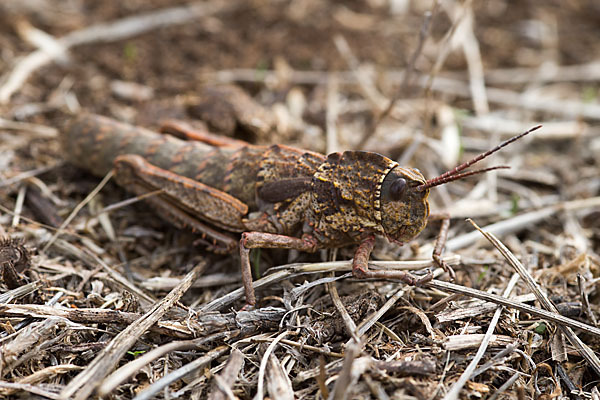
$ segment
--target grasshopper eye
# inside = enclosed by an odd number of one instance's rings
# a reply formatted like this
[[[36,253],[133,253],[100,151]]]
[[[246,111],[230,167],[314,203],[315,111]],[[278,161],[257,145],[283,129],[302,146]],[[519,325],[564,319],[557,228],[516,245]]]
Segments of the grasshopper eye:
[[[393,201],[399,201],[402,197],[405,191],[406,187],[407,184],[405,179],[403,178],[396,178],[392,183],[389,190],[390,196]]]

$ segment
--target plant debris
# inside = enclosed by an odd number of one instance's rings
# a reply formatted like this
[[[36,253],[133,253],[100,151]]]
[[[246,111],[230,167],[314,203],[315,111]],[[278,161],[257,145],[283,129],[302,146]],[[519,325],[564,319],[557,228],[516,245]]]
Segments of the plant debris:
[[[294,1],[290,2],[213,0],[189,3],[154,0],[144,2],[24,1],[8,0],[0,3],[0,114],[0,397],[152,399],[157,398],[397,398],[409,396],[424,399],[578,397],[597,398],[600,370],[599,283],[600,269],[600,104],[599,98],[600,9],[589,1],[509,3],[501,2]],[[454,282],[430,261],[439,225],[435,220],[413,241],[402,246],[378,239],[369,268],[407,270],[417,275],[430,268],[434,279],[417,287],[385,279],[357,280],[351,274],[352,247],[311,254],[279,250],[252,251],[258,306],[245,310],[238,253],[216,254],[208,250],[202,237],[164,222],[147,204],[157,192],[138,197],[113,183],[111,172],[102,181],[70,164],[59,139],[66,114],[93,113],[168,134],[180,126],[223,143],[283,144],[325,154],[345,150],[376,151],[432,178],[515,134],[542,123],[542,128],[483,162],[511,167],[440,186],[429,195],[431,210],[453,217],[443,258],[457,274]],[[79,154],[84,161],[95,154]]]

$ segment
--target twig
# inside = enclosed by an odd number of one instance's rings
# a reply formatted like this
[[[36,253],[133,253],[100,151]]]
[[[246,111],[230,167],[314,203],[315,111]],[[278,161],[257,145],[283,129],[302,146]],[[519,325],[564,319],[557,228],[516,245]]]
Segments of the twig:
[[[533,80],[540,82],[595,82],[600,80],[600,61],[593,61],[587,64],[573,65],[557,65],[527,68],[486,69],[485,74],[485,80],[488,84],[500,86],[508,84],[517,85],[531,82]],[[330,74],[336,74],[343,85],[356,85],[356,79],[352,71],[343,71],[329,72],[312,70],[293,70],[286,78],[292,83],[310,85],[325,85]],[[260,82],[274,79],[274,70],[261,70],[259,75],[255,69],[240,69],[225,69],[203,73],[203,77],[229,83],[237,81]],[[406,70],[400,69],[389,69],[384,74],[384,78],[401,85],[405,78]],[[446,71],[438,73],[438,76],[456,81],[466,81],[466,75],[462,72],[450,72]]]
[[[372,125],[363,132],[360,140],[356,146],[357,150],[363,148],[371,135],[373,135],[379,125],[391,112],[394,108],[398,100],[403,96],[407,94],[409,86],[411,85],[417,59],[422,54],[423,46],[430,32],[431,22],[437,13],[439,6],[439,0],[436,0],[431,11],[425,13],[422,25],[419,34],[417,46],[414,51],[404,72],[404,76],[400,88],[388,104],[386,108],[378,115],[374,116]]]
[[[192,288],[204,288],[218,286],[222,286],[234,283],[240,282],[240,278],[239,274],[233,273],[215,273],[213,274],[207,274],[202,276],[193,284]],[[180,282],[181,278],[180,276],[175,276],[165,277],[157,276],[141,281],[140,285],[147,290],[154,291],[163,291],[170,290]],[[178,250],[169,253],[177,254],[182,250],[176,249]],[[154,253],[151,257],[155,257]]]
[[[339,113],[339,99],[337,78],[333,75],[327,86],[327,99],[326,122],[326,150],[327,154],[333,153],[339,151],[339,146],[337,122]]]
[[[500,104],[509,107],[533,111],[539,111],[571,118],[583,117],[587,119],[596,120],[600,119],[600,105],[576,100],[555,99],[532,95],[524,95],[513,90],[485,87],[488,102]],[[433,77],[423,76],[415,80],[415,84],[434,91],[467,98],[472,96],[468,86],[464,81],[452,78],[447,75],[437,74]],[[232,69],[206,73],[203,78],[226,82],[263,82],[276,78],[275,71],[270,70],[262,71],[258,75],[254,69]],[[310,71],[292,71],[289,78],[289,82],[301,84],[325,84],[332,74],[337,74],[340,85],[356,85],[360,83],[351,71],[330,72]],[[401,70],[391,70],[383,74],[383,79],[393,83],[402,82],[405,72]]]
[[[127,199],[118,202],[105,207],[91,215],[92,218],[97,217],[102,214],[108,213],[129,205],[134,204],[141,201],[145,199],[159,194],[165,191],[161,189],[153,191]]]
[[[205,355],[166,375],[149,386],[135,397],[134,400],[149,400],[155,397],[159,391],[167,387],[172,383],[180,379],[206,365],[225,354],[230,350],[230,346],[220,346],[210,351]]]
[[[263,400],[264,396],[264,379],[267,365],[269,358],[277,346],[279,341],[292,332],[285,330],[287,331],[282,332],[270,343],[262,357],[260,365],[259,370],[256,395],[254,396],[253,400]]]
[[[582,274],[578,273],[577,276],[577,282],[579,290],[579,295],[581,299],[582,304],[586,314],[591,321],[594,326],[599,326],[595,315],[591,307],[589,300],[588,294],[586,291],[586,284],[585,286],[586,281]]]
[[[361,322],[358,326],[358,335],[361,336],[367,332],[390,308],[401,298],[402,298],[407,291],[407,287],[403,286],[394,293],[394,295],[388,299],[384,305],[381,308]]]
[[[558,324],[568,326],[575,329],[579,329],[587,333],[600,337],[600,328],[595,327],[567,317],[535,307],[496,295],[467,287],[458,285],[443,281],[434,280],[424,285],[425,286],[441,290],[457,293],[487,301],[521,311]]]
[[[0,381],[0,389],[9,389],[28,392],[38,396],[45,397],[51,399],[62,400],[61,396],[52,392],[43,389],[35,385],[30,384],[18,383],[13,383],[4,381]]]
[[[105,376],[109,374],[132,345],[174,305],[189,288],[198,275],[205,269],[206,263],[197,265],[182,281],[180,285],[174,289],[141,318],[127,327],[111,340],[89,365],[86,369],[79,374],[61,391],[61,396],[67,398],[72,397],[76,400],[87,399],[101,383]]]
[[[389,101],[377,90],[372,80],[360,67],[360,62],[354,55],[348,43],[343,36],[337,34],[334,38],[334,42],[338,51],[346,61],[355,76],[359,86],[365,97],[372,105],[374,107],[377,114],[386,108]]]
[[[130,378],[146,365],[168,353],[176,351],[180,351],[192,349],[197,349],[210,342],[227,338],[233,335],[229,332],[223,332],[214,334],[210,336],[191,340],[171,342],[153,349],[116,370],[104,380],[97,390],[100,397],[106,396],[112,392],[116,387]]]
[[[460,117],[460,122],[463,127],[479,131],[494,132],[505,138],[513,136],[514,132],[527,130],[531,126],[537,123],[524,120],[512,120],[496,114],[488,114],[474,117],[466,116]],[[578,120],[573,121],[545,121],[543,130],[536,132],[535,141],[537,142],[545,140],[558,140],[573,139],[591,134],[592,129],[585,122]]]
[[[110,170],[102,180],[88,195],[87,197],[78,204],[55,232],[53,235],[43,248],[41,252],[46,252],[49,248],[64,230],[65,227],[68,226],[82,208],[93,199],[108,182],[114,174],[114,170]]]
[[[41,281],[36,281],[18,287],[1,294],[0,295],[0,303],[10,303],[15,300],[30,294],[39,289],[42,285]]]
[[[513,353],[518,353],[524,360],[529,366],[531,370],[535,369],[536,365],[535,361],[531,357],[530,355],[525,353],[524,351],[517,348],[516,344],[513,343],[494,355],[484,364],[475,370],[471,375],[470,379],[473,379],[492,368],[493,366],[498,364],[508,357]],[[525,373],[520,373],[525,376]]]
[[[14,176],[11,178],[4,180],[0,182],[0,188],[12,185],[23,180],[39,175],[59,167],[63,165],[63,162],[59,162],[52,165],[47,166],[43,166],[29,171],[24,172]]]
[[[498,306],[490,323],[480,346],[476,354],[459,378],[452,386],[448,392],[444,397],[443,400],[454,400],[458,398],[460,392],[464,386],[471,377],[477,366],[477,365],[484,355],[486,351],[502,312],[502,307]],[[519,274],[513,274],[503,294],[504,297],[509,297],[519,278]]]
[[[382,117],[388,114],[391,110],[395,102],[399,99],[401,95],[406,93],[408,88],[412,83],[412,76],[414,72],[417,61],[422,52],[424,44],[429,35],[431,26],[431,22],[437,14],[440,5],[440,1],[436,0],[431,11],[425,12],[424,18],[422,23],[416,48],[413,53],[405,70],[404,77],[401,86],[401,88],[397,95],[393,98],[388,107],[381,115]]]
[[[74,322],[83,323],[100,323],[107,324],[111,323],[118,324],[130,324],[143,316],[140,314],[107,309],[91,308],[81,308],[73,309],[65,307],[55,307],[46,305],[32,304],[2,304],[0,307],[0,315],[8,317],[29,316],[37,318],[50,318],[54,317],[68,319]]]
[[[494,303],[479,301],[466,307],[459,306],[459,307],[446,310],[436,313],[436,319],[439,323],[443,323],[460,320],[475,318],[481,315],[494,311],[497,307]],[[532,293],[525,294],[511,297],[512,300],[521,303],[529,303],[535,301],[535,297]],[[440,304],[445,305],[448,301],[452,301],[461,297],[459,294],[453,294],[444,299],[440,300]],[[437,307],[433,310],[442,308],[440,306],[435,306]],[[430,308],[433,309],[435,305]]]
[[[495,391],[489,399],[491,400],[495,400],[498,398],[516,382],[519,377],[523,375],[521,372],[515,372],[510,378]]]
[[[284,400],[292,400],[296,399],[288,371],[286,371],[283,367],[281,362],[290,357],[290,355],[286,355],[283,360],[281,361],[273,355],[270,355],[268,360],[267,379],[267,388],[270,398]]]
[[[33,46],[38,48],[42,51],[58,61],[65,62],[68,60],[68,55],[65,48],[52,36],[34,27],[26,20],[18,20],[16,24],[16,30],[23,39]]]
[[[355,323],[350,316],[339,296],[337,289],[334,282],[328,282],[326,285],[330,294],[333,303],[341,317],[343,321],[348,335],[353,339],[356,344],[360,344],[362,346],[361,342],[360,337],[357,332],[357,328]]]
[[[600,119],[600,104],[590,103],[575,100],[555,99],[549,97],[545,97],[530,95],[525,95],[512,90],[487,87],[486,90],[488,101],[494,103],[513,108],[545,112],[571,118],[578,118],[582,117],[587,119],[596,120]],[[431,90],[439,92],[469,98],[471,97],[471,93],[468,87],[462,82],[446,78],[438,77],[432,83]],[[420,84],[426,85],[427,84],[423,79]]]
[[[43,228],[47,230],[52,231],[56,230],[57,228],[53,226],[45,224],[36,220],[28,218],[24,216],[20,216],[21,219],[35,225],[35,226]],[[7,214],[12,215],[13,211],[5,207],[0,204],[0,211],[1,211]],[[7,236],[7,233],[3,229],[2,225],[0,225],[0,236]],[[23,229],[32,232],[35,230],[23,225]],[[74,236],[83,239],[83,236],[73,233],[68,233]],[[35,235],[39,235],[39,232],[35,232]],[[66,231],[62,233],[67,233]]]
[[[439,74],[446,60],[452,49],[451,43],[458,30],[458,28],[465,16],[465,9],[461,7],[462,14],[454,17],[450,28],[446,33],[440,42],[439,49],[435,62],[429,73],[424,77],[422,85],[425,91],[425,96],[429,102],[429,98],[433,83]]]
[[[587,198],[589,199],[576,200],[565,202],[515,216],[515,217],[486,226],[483,229],[493,234],[499,235],[517,231],[525,227],[529,227],[536,223],[549,217],[562,210],[576,210],[589,208],[600,207],[600,197]],[[453,251],[463,248],[470,245],[480,239],[480,234],[476,231],[463,235],[459,236],[450,240],[446,244],[446,250]]]
[[[49,379],[54,379],[58,376],[80,370],[84,367],[71,364],[63,364],[61,365],[55,365],[46,367],[20,379],[15,383],[19,385],[31,385]],[[0,388],[0,393],[4,396],[12,395],[17,389]],[[26,387],[24,390],[27,391]]]
[[[596,60],[588,63],[576,65],[560,65],[545,63],[538,67],[528,68],[515,68],[487,69],[485,79],[489,84],[501,86],[505,84],[516,85],[529,83],[534,80],[541,83],[548,82],[595,82],[600,80],[600,61]]]
[[[58,130],[53,127],[38,124],[16,121],[8,120],[0,117],[0,129],[23,131],[24,132],[31,132],[38,136],[48,138],[52,138],[57,136]]]
[[[206,313],[218,310],[231,304],[242,297],[244,294],[244,288],[241,287],[200,307],[198,311],[200,313]],[[274,283],[279,282],[290,277],[291,275],[290,271],[279,271],[252,282],[252,284],[255,290],[263,287],[267,287]]]
[[[360,354],[362,346],[362,344],[353,341],[346,349],[342,369],[339,374],[329,398],[331,400],[344,400],[348,398],[347,394],[352,385],[353,379],[353,374],[352,374],[355,362]]]
[[[207,400],[215,400],[236,399],[231,388],[238,378],[239,373],[244,363],[244,354],[239,349],[235,348],[231,352],[229,359],[227,362],[220,375],[214,375],[214,383],[209,396]]]
[[[487,339],[485,334],[470,333],[468,334],[457,334],[446,336],[443,343],[443,347],[445,350],[454,352],[464,350],[477,348],[481,349],[483,344],[485,349],[490,346],[502,348],[515,343],[515,338],[512,336],[496,334],[498,335],[491,334],[489,339]],[[473,378],[471,373],[469,379]]]
[[[15,206],[12,220],[11,227],[16,227],[19,223],[20,218],[25,198],[27,187],[28,186],[21,186],[19,189],[15,203]]]
[[[545,309],[554,313],[558,313],[557,309],[533,278],[529,272],[520,262],[494,235],[479,228],[474,222],[470,220],[474,227],[500,251],[500,252],[526,283],[530,289]],[[559,327],[573,346],[577,349],[580,354],[590,365],[599,376],[600,374],[600,360],[596,355],[573,331],[571,327],[558,323]]]
[[[303,343],[296,342],[286,339],[281,339],[280,343],[295,347],[301,350],[306,350],[316,352],[316,353],[332,357],[342,358],[345,356],[340,353],[331,351]],[[271,342],[275,339],[269,338],[256,338],[252,341],[259,342]]]
[[[475,112],[478,115],[488,114],[489,110],[484,79],[484,73],[478,41],[473,30],[474,26],[474,14],[471,1],[467,1],[464,6],[459,6],[457,2],[453,3],[458,7],[464,9],[464,17],[460,22],[457,31],[462,31],[462,37],[461,44],[467,63],[469,78],[469,85]]]
[[[335,262],[303,263],[291,264],[272,268],[266,273],[273,272],[258,280],[253,281],[253,286],[256,290],[290,278],[295,275],[306,274],[321,273],[333,271],[342,272],[352,271],[352,261],[337,261]],[[434,266],[432,259],[427,260],[387,262],[381,261],[373,261],[369,262],[369,266],[385,269],[416,270]],[[233,303],[244,295],[244,289],[241,287],[200,307],[199,312],[203,313],[218,310]],[[460,257],[456,255],[444,256],[444,261],[451,265],[455,265],[460,262]]]

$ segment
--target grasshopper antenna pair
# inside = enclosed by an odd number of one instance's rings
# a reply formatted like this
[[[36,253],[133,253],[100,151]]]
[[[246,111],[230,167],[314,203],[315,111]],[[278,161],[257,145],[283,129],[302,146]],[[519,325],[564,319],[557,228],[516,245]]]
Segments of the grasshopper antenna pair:
[[[461,172],[470,166],[480,161],[504,147],[516,141],[541,127],[543,125],[538,125],[530,129],[503,142],[493,148],[450,170],[436,177],[429,179],[424,183],[416,187],[416,191],[423,191],[432,187],[438,186],[452,181],[457,180],[473,175],[484,173],[493,170],[511,168],[507,166],[496,166],[465,172]]]

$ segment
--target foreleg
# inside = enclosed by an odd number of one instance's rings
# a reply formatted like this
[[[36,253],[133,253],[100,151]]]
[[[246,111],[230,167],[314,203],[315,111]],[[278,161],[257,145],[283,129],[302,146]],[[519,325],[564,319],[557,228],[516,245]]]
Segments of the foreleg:
[[[174,120],[167,120],[162,123],[160,130],[161,133],[165,133],[185,140],[202,142],[211,146],[220,147],[239,148],[250,145],[246,142],[220,135],[213,134],[205,130],[196,129],[186,122]]]
[[[419,286],[431,280],[432,278],[431,273],[421,278],[417,278],[410,274],[404,271],[394,270],[370,270],[368,267],[368,262],[375,243],[375,235],[367,235],[362,240],[355,253],[352,265],[352,271],[355,278],[362,279],[372,278],[377,279],[397,279],[413,286]]]
[[[456,277],[455,273],[451,266],[443,260],[442,255],[447,239],[449,229],[450,225],[450,214],[443,212],[445,213],[440,213],[430,214],[429,219],[432,220],[441,220],[440,230],[436,239],[432,257],[435,263],[450,275],[450,279],[454,281]]]

